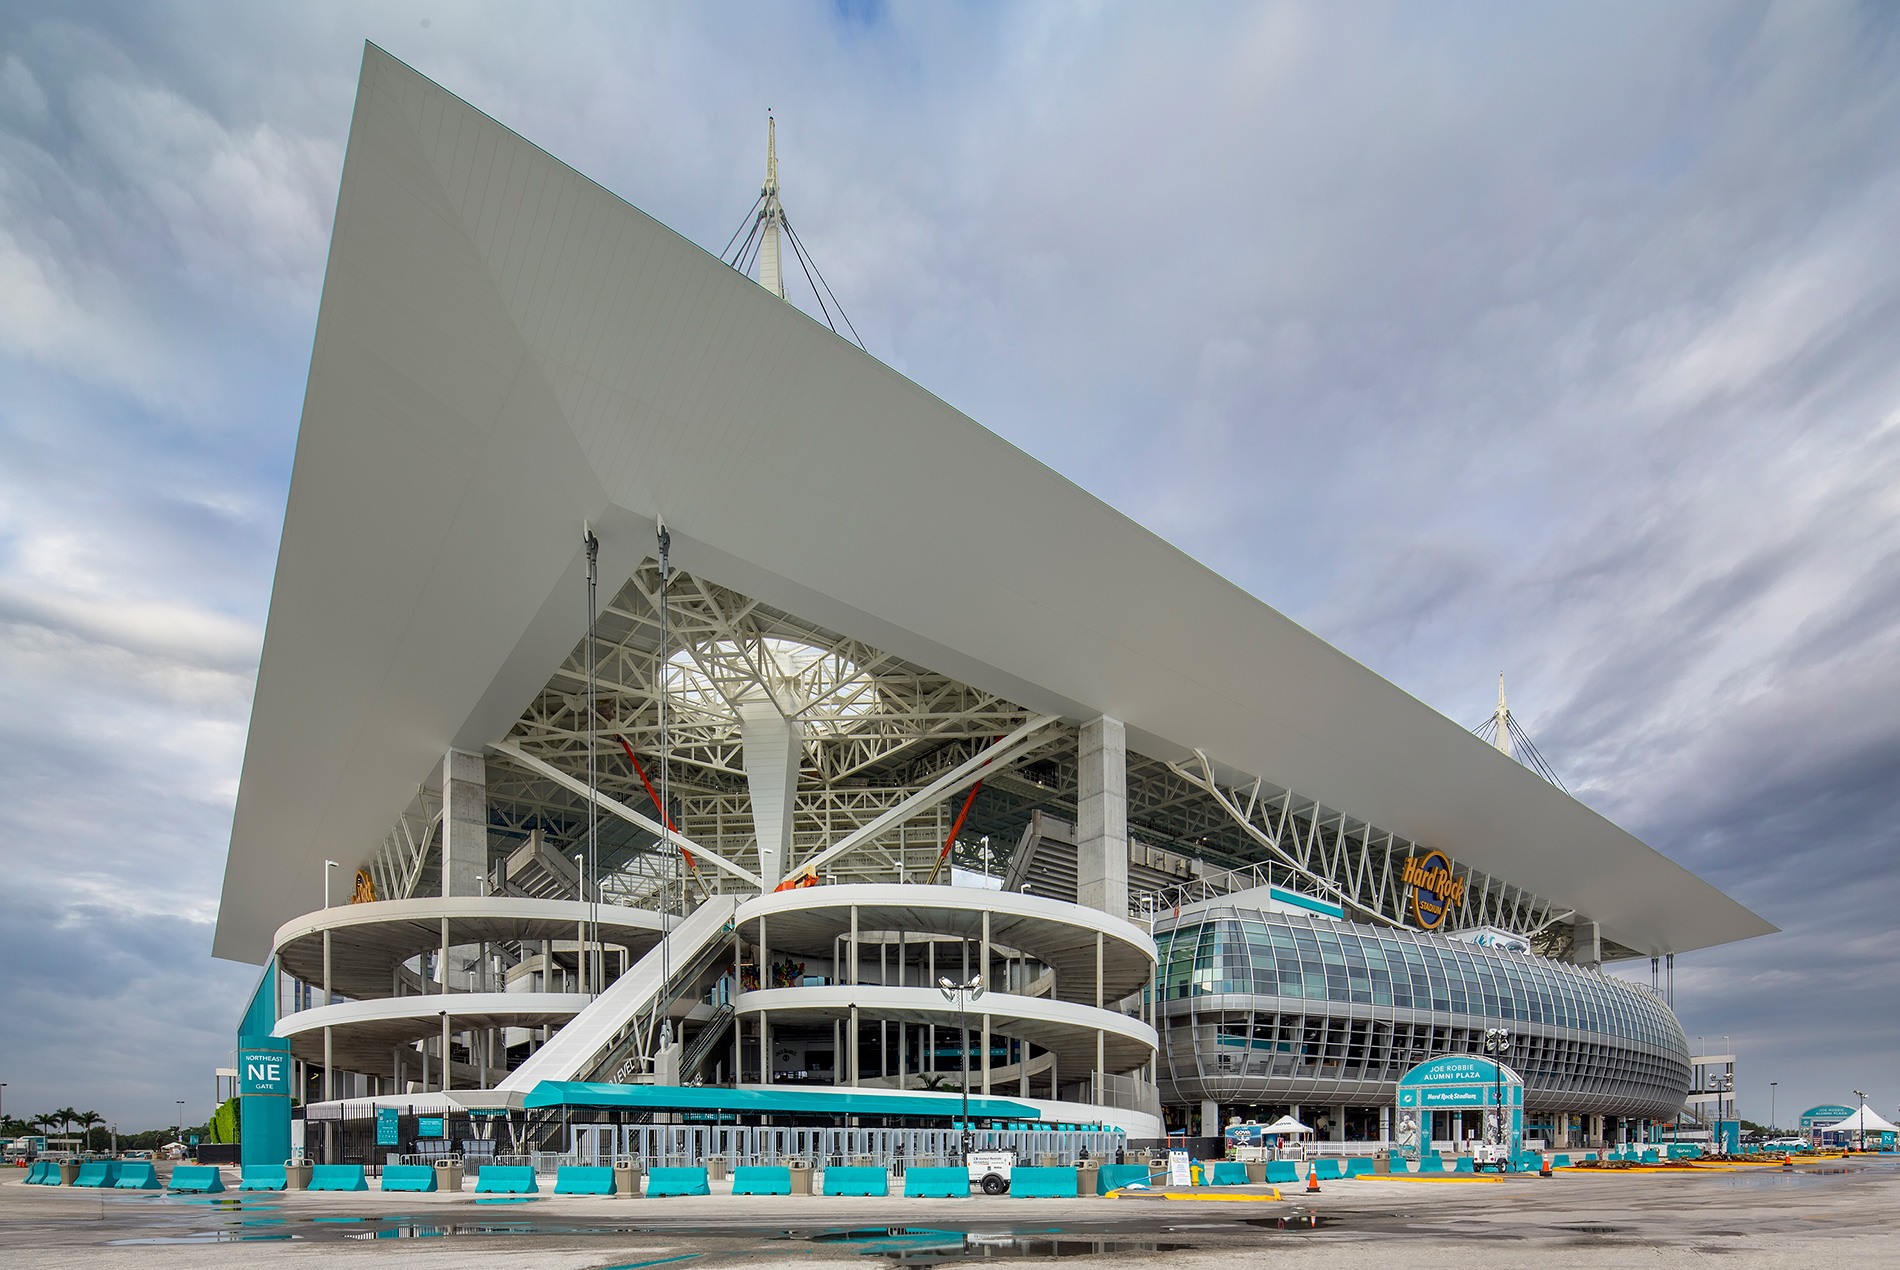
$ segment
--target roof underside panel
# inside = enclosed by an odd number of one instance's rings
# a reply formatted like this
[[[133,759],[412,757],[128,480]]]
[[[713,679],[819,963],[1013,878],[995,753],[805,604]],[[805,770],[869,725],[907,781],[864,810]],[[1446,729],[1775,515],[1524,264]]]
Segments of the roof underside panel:
[[[373,847],[448,743],[476,746],[503,735],[585,627],[579,547],[584,520],[599,532],[608,594],[650,552],[654,517],[665,516],[680,567],[1036,710],[1124,719],[1133,750],[1167,759],[1199,746],[1226,769],[1260,775],[1597,918],[1607,937],[1636,950],[1682,951],[1771,931],[1767,923],[1409,696],[616,197],[373,47],[365,53],[220,917],[218,955],[261,959],[273,927],[306,907],[286,886],[317,886],[323,858],[357,860]]]

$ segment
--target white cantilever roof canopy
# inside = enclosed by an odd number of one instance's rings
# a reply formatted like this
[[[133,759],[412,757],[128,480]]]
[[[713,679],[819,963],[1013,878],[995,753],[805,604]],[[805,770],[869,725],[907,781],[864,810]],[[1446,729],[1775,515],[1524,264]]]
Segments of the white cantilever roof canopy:
[[[1636,951],[1682,951],[1771,932],[1771,925],[1432,710],[615,196],[374,47],[368,47],[349,140],[216,935],[216,955],[259,962],[277,925],[310,908],[325,858],[358,860],[378,842],[448,745],[477,748],[502,736],[584,631],[582,523],[596,528],[607,591],[651,553],[655,516],[666,517],[678,566],[1036,710],[1081,720],[1107,713],[1126,722],[1130,749],[1164,760],[1201,748],[1227,770],[1261,775],[1595,918],[1608,938]]]

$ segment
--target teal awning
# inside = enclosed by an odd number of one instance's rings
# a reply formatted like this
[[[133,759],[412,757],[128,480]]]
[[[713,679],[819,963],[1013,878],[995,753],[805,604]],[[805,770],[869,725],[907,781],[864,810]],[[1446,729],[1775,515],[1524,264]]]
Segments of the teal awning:
[[[745,1089],[543,1081],[527,1095],[522,1106],[528,1109],[571,1107],[665,1111],[691,1111],[828,1116],[875,1116],[955,1120],[963,1114],[961,1095],[936,1093],[879,1093],[845,1089]],[[1042,1112],[1027,1103],[994,1097],[972,1096],[967,1100],[971,1120],[1043,1120]]]

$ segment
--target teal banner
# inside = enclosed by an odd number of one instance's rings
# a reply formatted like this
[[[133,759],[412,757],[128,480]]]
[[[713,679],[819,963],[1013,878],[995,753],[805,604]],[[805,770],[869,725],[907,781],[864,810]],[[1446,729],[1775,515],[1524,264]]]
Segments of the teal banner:
[[[399,1144],[399,1114],[397,1108],[378,1108],[376,1114],[376,1142],[378,1146],[394,1146]]]
[[[439,1117],[421,1117],[418,1121],[418,1138],[441,1138],[445,1137],[444,1118]]]
[[[238,1092],[240,1096],[265,1095],[288,1097],[291,1092],[291,1059],[282,1042],[274,1041],[262,1044],[241,1045],[238,1054],[239,1077]]]
[[[293,1083],[289,1040],[267,1035],[248,1035],[238,1037],[238,1077],[241,1165],[281,1166],[289,1157]]]

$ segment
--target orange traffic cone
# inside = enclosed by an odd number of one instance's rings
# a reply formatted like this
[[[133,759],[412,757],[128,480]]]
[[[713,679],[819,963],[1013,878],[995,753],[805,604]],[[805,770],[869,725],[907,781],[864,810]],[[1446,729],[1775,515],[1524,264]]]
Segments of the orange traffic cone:
[[[1309,1165],[1306,1193],[1311,1194],[1320,1193],[1320,1187],[1318,1182],[1316,1164]]]

